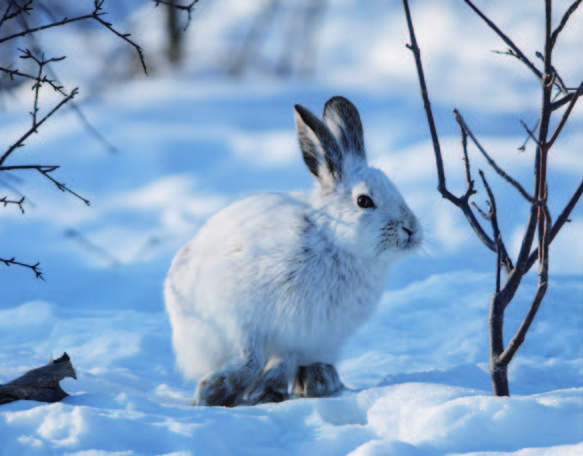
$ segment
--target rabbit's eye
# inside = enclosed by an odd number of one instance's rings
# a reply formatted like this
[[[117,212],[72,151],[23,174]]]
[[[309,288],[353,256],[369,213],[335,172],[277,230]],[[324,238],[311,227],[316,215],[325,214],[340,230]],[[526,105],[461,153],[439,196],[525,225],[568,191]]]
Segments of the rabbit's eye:
[[[372,208],[376,207],[373,201],[369,196],[365,195],[359,195],[357,199],[357,203],[359,207],[364,208]]]

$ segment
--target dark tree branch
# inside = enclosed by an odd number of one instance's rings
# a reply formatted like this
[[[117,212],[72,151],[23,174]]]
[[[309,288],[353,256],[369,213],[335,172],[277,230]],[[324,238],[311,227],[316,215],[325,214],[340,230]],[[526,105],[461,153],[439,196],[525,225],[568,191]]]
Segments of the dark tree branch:
[[[45,30],[71,23],[81,21],[88,19],[93,19],[95,12],[90,14],[84,15],[73,18],[64,18],[63,20],[30,29],[27,29],[17,33],[0,38],[0,44],[7,41],[20,37],[23,37],[29,34],[38,32],[39,31]],[[103,12],[98,14],[104,14]]]
[[[482,154],[493,169],[505,180],[517,189],[522,196],[530,202],[534,202],[534,198],[528,194],[524,188],[514,179],[505,172],[490,156],[482,146],[469,128],[458,110],[454,110],[454,113],[458,122],[466,131],[474,144]]]
[[[551,104],[551,109],[554,111],[560,108],[571,101],[575,95],[575,93],[569,93],[562,98],[556,101]]]
[[[543,74],[536,67],[524,54],[514,43],[509,37],[505,34],[486,16],[469,0],[463,0],[499,37],[510,47],[514,54],[513,55],[525,64],[537,77],[537,78],[542,79]]]
[[[479,174],[482,180],[484,186],[488,195],[489,201],[489,212],[487,218],[491,221],[493,232],[493,238],[496,239],[497,247],[498,245],[497,251],[501,250],[502,257],[508,256],[505,245],[502,240],[502,236],[500,231],[497,213],[497,209],[495,197],[487,180],[483,171],[479,169]]]
[[[552,50],[557,36],[563,29],[568,19],[581,1],[577,0],[566,13],[556,31],[552,32],[552,0],[545,0],[545,33],[544,54],[536,53],[544,65],[544,72],[539,71],[498,27],[468,0],[464,0],[511,48],[506,54],[516,57],[528,66],[542,82],[542,99],[537,135],[523,122],[529,138],[536,143],[534,174],[534,189],[531,196],[520,184],[505,173],[482,147],[457,111],[456,118],[462,130],[462,147],[464,151],[464,161],[467,161],[467,135],[498,174],[515,187],[530,204],[530,213],[515,267],[508,268],[504,262],[505,249],[498,222],[494,195],[482,171],[480,175],[489,198],[487,212],[474,205],[477,211],[491,222],[494,240],[485,237],[495,245],[488,245],[480,235],[478,229],[472,225],[478,236],[489,248],[497,253],[496,276],[496,290],[492,298],[489,317],[490,355],[490,367],[494,393],[499,396],[509,395],[507,371],[508,364],[523,342],[548,288],[549,245],[568,219],[569,215],[583,194],[583,181],[579,186],[553,226],[547,204],[547,167],[549,150],[561,132],[577,100],[583,93],[583,82],[573,94],[565,85],[552,63]],[[506,348],[503,335],[504,312],[514,297],[524,277],[540,253],[538,286],[528,311],[520,327]],[[407,0],[403,0],[407,23],[412,44],[408,47],[413,51],[424,105],[432,133],[435,129],[425,84],[419,49],[414,39],[414,30]],[[463,211],[468,218],[468,197],[457,198],[450,194],[444,194],[445,178],[437,134],[433,138],[441,194]],[[549,129],[552,113],[569,102],[568,107],[549,142]],[[468,161],[465,170],[469,190],[474,190]],[[501,284],[501,269],[503,264],[507,271],[505,282]],[[538,235],[538,249],[530,253],[537,231]],[[567,94],[557,101],[560,93]],[[553,99],[554,87],[558,89]]]
[[[541,206],[545,223],[544,228],[540,231],[543,231],[542,251],[541,262],[539,269],[539,278],[536,292],[530,307],[522,323],[504,351],[498,358],[497,363],[503,366],[507,366],[510,362],[515,354],[522,344],[529,329],[534,319],[548,288],[548,274],[549,264],[548,253],[549,249],[551,228],[550,219],[550,215],[546,203]]]
[[[558,137],[566,123],[573,109],[579,98],[583,93],[583,82],[582,82],[575,93],[574,93],[566,110],[561,120],[554,133],[549,141],[547,146],[547,150],[550,149]]]
[[[63,91],[63,86],[59,85],[54,81],[50,79],[45,75],[40,79],[36,76],[31,75],[26,73],[23,73],[17,69],[11,70],[7,68],[0,67],[0,71],[8,74],[11,80],[14,80],[14,76],[30,79],[42,84],[46,83],[50,85],[54,90],[64,96],[68,96],[68,94]]]
[[[18,207],[23,215],[25,212],[23,205],[25,198],[23,195],[20,200],[8,200],[6,196],[4,196],[4,197],[0,199],[0,204],[4,204],[4,208],[10,204],[18,206]]]
[[[22,37],[41,31],[64,25],[89,19],[96,21],[120,38],[132,46],[133,46],[137,53],[145,73],[147,74],[147,68],[145,62],[142,48],[139,45],[129,38],[132,35],[128,33],[121,33],[115,29],[111,23],[106,21],[102,18],[106,13],[103,9],[104,0],[94,0],[94,9],[91,13],[71,18],[67,18],[44,25],[32,28],[27,28],[20,32],[0,38],[0,44],[7,41],[20,37]]]
[[[92,17],[106,28],[132,46],[133,46],[137,53],[141,63],[143,69],[145,74],[147,74],[147,69],[142,48],[136,43],[129,38],[132,35],[128,33],[123,34],[119,32],[113,27],[111,23],[106,21],[101,18],[101,14],[94,14]]]
[[[76,101],[71,100],[70,105],[71,108],[75,113],[80,121],[88,132],[104,145],[107,150],[111,153],[117,153],[118,149],[107,140],[88,120]],[[40,84],[45,82],[49,83],[54,89],[66,97],[66,95],[62,90],[63,85],[52,66],[51,63],[64,59],[64,57],[59,59],[55,59],[45,62],[47,72],[52,79],[48,79],[46,75],[41,79],[40,75],[36,82]],[[33,45],[39,52],[43,52],[39,42],[34,34],[28,36]],[[30,28],[27,21],[24,17],[20,17],[20,21],[24,28],[26,29]],[[47,14],[52,15],[51,11],[43,5],[43,8]]]
[[[8,149],[0,158],[0,170],[3,164],[6,160],[16,149],[21,147],[24,145],[24,141],[34,133],[38,133],[38,128],[49,118],[64,105],[76,96],[78,92],[78,88],[75,88],[69,95],[64,98],[48,113],[39,121],[35,124],[33,124],[29,130],[11,146]]]
[[[431,134],[438,175],[438,190],[444,198],[448,200],[461,209],[473,230],[486,247],[495,252],[496,250],[496,243],[488,235],[480,224],[473,212],[469,203],[470,196],[474,193],[473,185],[469,185],[465,195],[459,198],[452,194],[447,188],[442,155],[439,140],[436,129],[424,75],[420,52],[416,39],[409,7],[407,0],[403,0],[404,7],[408,26],[411,44],[407,45],[414,55],[422,99]],[[512,262],[509,257],[504,257],[503,262],[506,271],[510,272],[513,267]],[[467,150],[465,150],[464,157],[467,157]],[[460,123],[460,128],[464,130],[463,125]],[[462,148],[463,146],[463,134],[462,132]]]
[[[525,122],[521,120],[520,122],[524,128],[527,132],[528,136],[538,145],[538,141],[534,134],[535,133],[531,130],[530,129]]]
[[[528,134],[523,144],[519,147],[518,148],[519,151],[524,152],[528,143],[531,138]],[[532,128],[532,130],[534,130],[538,127],[540,119],[537,119],[536,123],[535,124]]]
[[[187,21],[183,30],[185,31],[191,23],[192,15],[193,10],[195,5],[197,4],[199,0],[194,0],[190,3],[186,5],[177,4],[171,1],[159,0],[153,0],[156,7],[163,4],[175,9],[185,11],[187,12]]]
[[[15,0],[9,0],[4,14],[0,20],[0,28],[7,21],[12,19],[22,14],[28,14],[32,9],[31,5],[34,0],[28,0],[25,4],[21,5],[16,4]],[[17,9],[13,12],[11,12],[14,6]]]
[[[582,2],[583,0],[576,0],[569,8],[565,13],[562,18],[559,25],[557,27],[552,33],[551,40],[551,49],[555,46],[557,39],[559,35],[563,30],[572,14],[573,14]]]
[[[37,279],[45,280],[40,269],[40,263],[36,262],[38,263],[32,265],[16,261],[14,257],[9,259],[0,258],[0,262],[4,263],[8,267],[12,265],[27,268],[33,271]]]
[[[68,396],[68,395],[60,386],[59,382],[67,377],[77,378],[76,374],[69,357],[66,352],[58,359],[52,361],[48,364],[39,368],[31,370],[20,377],[6,384],[0,386],[0,405],[19,400],[31,400],[50,403],[57,402]]]
[[[583,181],[582,181],[561,213],[556,220],[551,229],[549,243],[553,241],[564,225],[564,224],[568,222],[570,214],[577,204],[583,193]],[[538,247],[528,258],[524,264],[525,272],[529,270],[538,259]]]
[[[65,184],[60,182],[53,178],[50,174],[60,167],[59,166],[47,165],[17,165],[13,166],[0,166],[0,172],[4,171],[27,170],[36,170],[46,178],[55,184],[58,189],[62,191],[70,194],[74,196],[82,201],[88,206],[90,206],[90,201],[69,188]]]

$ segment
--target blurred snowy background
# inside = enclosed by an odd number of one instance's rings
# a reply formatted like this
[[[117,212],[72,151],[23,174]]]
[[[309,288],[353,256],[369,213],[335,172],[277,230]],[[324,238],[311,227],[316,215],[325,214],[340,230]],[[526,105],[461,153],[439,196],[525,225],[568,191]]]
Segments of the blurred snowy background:
[[[492,398],[487,370],[487,313],[494,280],[495,257],[474,237],[461,213],[437,194],[434,158],[421,102],[401,1],[200,0],[179,49],[169,56],[167,9],[144,0],[109,1],[104,6],[110,20],[143,47],[150,75],[144,76],[133,49],[99,26],[67,26],[35,35],[48,56],[69,56],[53,67],[68,89],[80,86],[79,105],[93,126],[118,150],[114,154],[87,132],[72,110],[64,109],[13,155],[21,163],[62,165],[54,174],[92,202],[90,208],[35,174],[2,176],[0,196],[18,197],[16,189],[28,196],[24,216],[14,206],[0,209],[0,257],[32,263],[40,260],[46,282],[35,280],[29,270],[0,265],[0,384],[67,350],[80,376],[63,384],[72,396],[60,404],[13,403],[0,408],[0,454],[209,454],[426,455],[459,454],[574,455],[583,452],[583,214],[581,203],[551,248],[551,286],[533,327],[510,369],[511,400]],[[308,189],[312,183],[298,149],[291,106],[299,102],[317,113],[333,95],[345,95],[360,109],[370,161],[385,170],[423,221],[429,240],[423,252],[396,265],[377,317],[350,342],[338,370],[349,389],[337,397],[231,410],[193,408],[187,405],[195,385],[185,384],[173,366],[169,326],[163,308],[161,285],[173,255],[211,215],[236,199],[266,190]],[[540,84],[519,61],[490,52],[506,47],[460,0],[427,0],[411,4],[452,191],[460,194],[465,188],[458,128],[451,111],[457,107],[490,153],[529,189],[532,181],[533,147],[518,151],[526,136],[519,120],[532,125],[539,116]],[[583,110],[580,102],[549,160],[551,214],[559,213],[583,176]],[[542,48],[544,1],[478,2],[531,58]],[[29,127],[32,96],[29,82],[0,93],[0,144],[3,151]],[[559,38],[554,63],[570,87],[583,81],[583,9]],[[516,253],[528,209],[512,188],[492,175],[504,236]],[[510,309],[506,327],[509,337],[520,324],[534,287],[529,284]],[[57,17],[93,11],[91,0],[54,2]],[[2,66],[20,65],[17,52],[1,51]],[[56,100],[50,89],[41,90],[41,108]],[[572,2],[554,1],[556,21]],[[486,166],[474,152],[473,170]],[[179,28],[187,16],[178,13]],[[474,201],[484,203],[483,191]]]

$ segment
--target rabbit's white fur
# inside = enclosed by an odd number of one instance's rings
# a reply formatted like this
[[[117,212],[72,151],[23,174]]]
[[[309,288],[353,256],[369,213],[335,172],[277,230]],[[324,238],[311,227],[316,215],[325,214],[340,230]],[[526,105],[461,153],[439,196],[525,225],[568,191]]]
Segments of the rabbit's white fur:
[[[281,389],[282,379],[291,380],[298,367],[318,363],[335,364],[346,340],[365,322],[377,305],[384,288],[390,264],[404,252],[417,246],[421,238],[419,224],[399,193],[384,173],[367,165],[359,116],[352,104],[340,96],[327,102],[323,123],[301,106],[295,106],[296,124],[305,161],[318,183],[310,195],[265,193],[235,203],[212,217],[193,240],[180,250],[173,261],[165,286],[165,300],[173,331],[173,342],[178,365],[188,378],[207,379],[199,384],[196,401],[201,404],[235,405],[241,401],[244,389],[253,403],[271,399],[261,389],[269,389],[278,375]],[[361,208],[357,203],[359,195],[368,195],[374,202],[375,208]]]

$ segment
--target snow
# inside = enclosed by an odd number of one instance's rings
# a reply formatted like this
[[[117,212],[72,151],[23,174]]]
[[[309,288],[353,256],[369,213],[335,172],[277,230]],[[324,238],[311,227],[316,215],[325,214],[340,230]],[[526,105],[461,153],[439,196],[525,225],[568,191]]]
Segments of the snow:
[[[257,4],[225,0],[201,3],[190,28],[193,62],[175,75],[167,71],[107,88],[100,100],[84,105],[86,116],[121,152],[111,155],[88,135],[69,111],[45,125],[17,154],[23,161],[62,164],[56,175],[92,202],[91,208],[60,192],[36,175],[23,175],[16,184],[30,199],[23,217],[13,206],[0,209],[0,256],[41,263],[47,282],[35,281],[28,270],[0,268],[0,384],[67,351],[79,376],[61,383],[71,395],[56,405],[22,401],[0,406],[0,455],[353,455],[428,456],[447,455],[566,456],[583,454],[583,210],[580,204],[553,245],[549,291],[524,344],[509,367],[511,398],[493,398],[488,372],[488,307],[494,283],[494,257],[475,239],[461,213],[437,195],[433,157],[410,55],[403,45],[407,40],[400,3],[346,0],[331,3],[315,79],[276,80],[265,75],[250,75],[238,81],[217,76],[218,57],[235,38],[232,28],[250,18]],[[299,102],[319,113],[326,99],[339,93],[354,101],[361,111],[370,160],[389,174],[423,222],[429,240],[424,251],[396,265],[376,315],[348,343],[337,369],[347,388],[333,397],[227,409],[190,406],[195,384],[185,383],[174,366],[169,325],[162,303],[162,283],[173,255],[212,214],[241,197],[267,190],[291,191],[312,185],[295,143],[292,106]],[[457,2],[429,1],[427,9],[413,6],[452,191],[465,190],[458,131],[449,110],[456,104],[488,150],[528,188],[531,181],[532,151],[516,152],[525,137],[517,120],[537,118],[538,87],[516,61],[489,53],[502,45]],[[578,107],[549,161],[551,213],[557,215],[582,177],[582,108]],[[542,7],[522,2],[493,2],[483,6],[526,44],[540,32]],[[520,197],[502,181],[491,176],[509,249],[516,252],[527,214]],[[0,114],[0,137],[4,148],[29,124],[30,88],[23,88]],[[557,66],[580,82],[583,68],[579,55],[583,29],[579,14],[559,44]],[[530,275],[506,315],[506,341],[516,331],[535,291],[536,276]],[[146,8],[131,19],[143,36],[160,20],[159,11]],[[70,58],[62,72],[82,87],[92,66],[75,71]],[[75,237],[64,235],[73,229],[109,254],[88,250]],[[145,49],[155,55],[155,37],[146,37]],[[473,150],[473,170],[485,166]],[[112,44],[104,34],[102,54]],[[67,37],[54,36],[55,43],[64,43]],[[569,2],[554,2],[563,10]],[[483,191],[475,200],[483,205]]]

